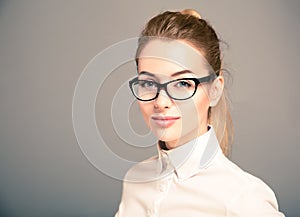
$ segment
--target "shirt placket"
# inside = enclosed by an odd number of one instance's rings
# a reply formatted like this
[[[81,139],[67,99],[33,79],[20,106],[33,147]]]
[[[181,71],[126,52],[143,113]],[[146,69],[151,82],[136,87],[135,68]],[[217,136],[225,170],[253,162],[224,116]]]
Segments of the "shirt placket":
[[[166,153],[162,153],[161,157],[162,163],[162,173],[166,174],[161,179],[157,180],[156,185],[156,192],[157,196],[155,197],[156,199],[154,200],[152,205],[147,208],[146,213],[146,217],[159,217],[159,209],[161,204],[165,199],[167,196],[171,186],[174,175],[174,170],[172,166]]]

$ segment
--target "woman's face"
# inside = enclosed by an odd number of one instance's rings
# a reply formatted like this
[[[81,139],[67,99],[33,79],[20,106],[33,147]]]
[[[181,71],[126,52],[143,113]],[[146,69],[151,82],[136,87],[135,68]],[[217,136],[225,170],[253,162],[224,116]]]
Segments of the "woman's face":
[[[210,103],[207,93],[208,86],[200,83],[194,96],[185,100],[175,100],[169,97],[164,90],[160,90],[158,97],[151,101],[139,101],[139,105],[145,121],[148,126],[158,139],[164,141],[169,149],[177,147],[199,136],[207,131],[207,127],[208,111]],[[149,80],[162,83],[181,78],[200,78],[208,75],[209,71],[207,67],[206,61],[202,56],[200,52],[194,49],[185,42],[176,40],[172,41],[166,41],[156,40],[150,42],[144,47],[139,56],[138,65],[139,80]]]

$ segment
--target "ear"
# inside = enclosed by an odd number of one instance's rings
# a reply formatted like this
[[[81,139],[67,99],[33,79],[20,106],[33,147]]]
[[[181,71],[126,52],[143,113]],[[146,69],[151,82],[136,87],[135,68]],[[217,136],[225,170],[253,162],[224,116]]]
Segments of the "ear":
[[[210,107],[212,107],[216,106],[218,102],[222,95],[224,87],[224,79],[222,75],[220,75],[214,80],[210,87],[209,95],[210,101]]]

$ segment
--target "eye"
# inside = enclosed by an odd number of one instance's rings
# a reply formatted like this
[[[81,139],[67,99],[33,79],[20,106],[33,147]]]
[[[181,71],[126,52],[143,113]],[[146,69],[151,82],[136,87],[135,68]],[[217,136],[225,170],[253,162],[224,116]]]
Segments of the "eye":
[[[148,80],[140,80],[139,83],[140,87],[144,88],[148,88],[148,89],[152,88],[156,88],[157,86],[156,82]]]
[[[178,88],[189,88],[193,86],[194,85],[190,82],[192,81],[186,80],[179,80],[181,81],[177,81],[174,86]]]

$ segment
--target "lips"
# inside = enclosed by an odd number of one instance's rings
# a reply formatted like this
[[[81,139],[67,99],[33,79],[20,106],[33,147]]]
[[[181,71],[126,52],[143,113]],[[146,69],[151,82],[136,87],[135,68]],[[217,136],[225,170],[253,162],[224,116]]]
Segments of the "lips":
[[[154,123],[159,126],[165,128],[167,128],[174,124],[179,118],[180,120],[180,117],[176,116],[153,116],[151,117]]]

